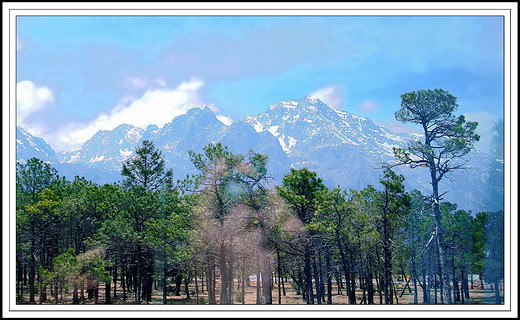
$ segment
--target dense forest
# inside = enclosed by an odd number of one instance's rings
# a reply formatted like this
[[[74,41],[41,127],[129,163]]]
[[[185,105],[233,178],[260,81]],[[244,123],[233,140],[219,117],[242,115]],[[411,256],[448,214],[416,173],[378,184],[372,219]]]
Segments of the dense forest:
[[[369,185],[361,190],[327,188],[317,174],[305,168],[289,170],[279,185],[274,185],[266,168],[268,157],[253,150],[246,154],[235,154],[219,143],[207,145],[201,153],[191,151],[189,155],[198,173],[175,182],[160,152],[151,141],[144,140],[123,164],[120,183],[99,185],[77,176],[72,181],[60,176],[51,165],[35,158],[16,165],[16,294],[19,303],[157,303],[152,297],[160,293],[160,303],[166,304],[181,293],[197,304],[223,304],[246,303],[246,295],[254,294],[255,304],[280,303],[287,290],[292,289],[302,302],[309,304],[332,304],[334,296],[342,304],[398,304],[406,290],[413,298],[411,304],[447,304],[472,303],[471,289],[477,288],[493,290],[493,299],[485,302],[503,304],[504,254],[504,215],[502,211],[473,213],[457,208],[456,204],[443,201],[437,187],[446,173],[464,168],[455,161],[466,155],[479,138],[474,132],[478,124],[452,114],[456,107],[455,98],[442,89],[412,92],[402,95],[401,109],[396,112],[397,120],[419,124],[424,130],[424,140],[412,142],[407,149],[395,149],[396,162],[385,166],[377,186]],[[404,177],[392,169],[399,165],[428,167],[430,175],[424,178],[432,184],[432,195],[424,195],[416,190],[404,190]],[[255,288],[255,293],[245,293],[251,287]]]

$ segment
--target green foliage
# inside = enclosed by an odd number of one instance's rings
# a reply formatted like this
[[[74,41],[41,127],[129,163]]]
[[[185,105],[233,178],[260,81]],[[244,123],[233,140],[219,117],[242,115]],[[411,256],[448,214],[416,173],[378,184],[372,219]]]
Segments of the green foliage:
[[[414,141],[406,148],[394,148],[394,154],[399,163],[409,165],[413,168],[420,166],[434,168],[438,174],[435,178],[438,182],[449,171],[462,168],[464,163],[458,163],[452,160],[465,156],[480,138],[475,132],[478,122],[467,121],[463,115],[457,116],[453,114],[458,107],[455,96],[442,89],[433,90],[422,90],[406,93],[401,96],[401,107],[395,114],[396,119],[403,122],[409,122],[420,125],[424,132],[424,141]]]
[[[297,170],[291,167],[291,172],[283,177],[282,186],[276,188],[279,195],[280,196],[285,199],[294,210],[299,218],[306,224],[310,222],[315,212],[318,208],[319,203],[322,198],[326,188],[321,178],[317,177],[317,174],[305,168]]]
[[[54,258],[53,261],[54,269],[58,277],[58,278],[72,282],[74,282],[79,271],[77,256],[75,254],[73,248],[69,248],[66,252]]]
[[[471,269],[474,274],[483,275],[484,273],[485,252],[486,242],[486,236],[487,212],[478,212],[472,222],[472,265]]]
[[[25,165],[17,161],[17,177],[16,181],[17,187],[17,199],[25,203],[35,203],[39,194],[43,189],[52,187],[50,186],[57,181],[59,177],[56,169],[52,167],[48,164],[36,158],[30,158]]]
[[[244,296],[243,298],[242,292],[243,291],[240,290],[236,291],[234,295],[234,300],[237,302],[241,302],[239,303],[243,302]]]
[[[490,212],[487,214],[486,231],[486,245],[485,252],[484,275],[486,280],[492,284],[504,279],[504,215],[503,211],[498,211],[496,212]]]
[[[164,186],[169,187],[172,185],[172,170],[165,170],[165,161],[162,156],[162,152],[158,150],[152,142],[148,140],[145,140],[135,148],[135,156],[124,161],[121,173],[125,178],[122,183],[127,187],[139,186],[149,191],[155,191]]]
[[[302,273],[304,290],[308,290],[307,283],[318,283],[311,272],[315,267],[305,267],[321,260],[319,268],[325,269],[325,254],[332,269],[346,279],[346,275],[355,279],[384,274],[385,270],[395,275],[402,267],[411,274],[420,275],[439,267],[434,258],[436,227],[433,199],[415,191],[407,193],[404,187],[404,177],[389,169],[384,171],[380,179],[380,190],[370,186],[360,190],[327,189],[316,173],[306,169],[292,169],[274,189],[268,189],[267,156],[251,151],[244,155],[234,154],[219,143],[206,145],[202,153],[188,152],[199,174],[174,186],[171,180],[171,171],[166,171],[160,151],[148,140],[136,148],[136,155],[125,162],[122,172],[124,183],[99,186],[79,176],[71,182],[61,179],[50,165],[35,158],[17,166],[16,255],[18,271],[35,269],[34,279],[41,279],[42,293],[47,285],[56,285],[67,291],[74,285],[75,290],[111,280],[110,270],[116,270],[121,275],[123,265],[127,276],[140,276],[142,287],[160,272],[169,282],[174,271],[186,276],[194,269],[227,266],[236,276],[238,272],[254,273],[260,265],[262,274],[269,274],[279,262],[284,273],[297,277]],[[425,131],[427,139],[415,142],[406,149],[395,150],[399,159],[413,166],[421,166],[441,147],[444,153],[439,157],[464,155],[478,138],[474,133],[477,124],[451,114],[456,108],[456,99],[443,90],[406,93],[397,119],[418,123],[430,118]],[[471,214],[449,203],[441,203],[440,209],[448,254],[456,269],[485,275],[486,281],[497,282],[503,279],[503,212]],[[441,178],[452,162],[436,162]],[[242,291],[236,291],[233,300],[242,303]],[[203,298],[199,298],[200,305],[208,302]],[[272,257],[273,252],[277,253],[278,260]]]
[[[84,277],[91,277],[96,280],[100,282],[105,282],[110,280],[110,273],[106,270],[107,262],[104,258],[104,250],[98,247],[87,251],[77,256],[77,260],[79,272],[79,276]]]

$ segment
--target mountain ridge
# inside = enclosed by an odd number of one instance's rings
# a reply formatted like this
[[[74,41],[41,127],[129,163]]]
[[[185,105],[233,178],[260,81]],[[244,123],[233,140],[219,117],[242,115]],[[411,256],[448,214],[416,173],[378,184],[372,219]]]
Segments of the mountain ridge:
[[[277,184],[292,167],[297,169],[305,167],[318,173],[329,187],[340,186],[345,189],[361,189],[370,184],[378,187],[383,163],[393,159],[392,147],[405,145],[407,141],[420,135],[409,133],[396,133],[375,124],[372,120],[330,107],[317,98],[305,97],[298,100],[284,100],[269,106],[266,111],[255,115],[247,115],[229,125],[222,123],[210,108],[193,108],[186,113],[176,117],[162,127],[151,125],[144,129],[125,124],[110,130],[99,131],[76,151],[53,155],[58,163],[70,165],[81,165],[85,168],[106,172],[106,183],[116,182],[120,172],[122,161],[131,156],[136,144],[145,139],[152,140],[163,153],[167,167],[173,169],[175,178],[182,179],[188,174],[196,174],[195,169],[189,158],[188,151],[202,152],[205,145],[218,142],[228,146],[231,152],[244,154],[250,150],[268,155],[268,171]],[[473,156],[478,158],[471,163],[471,169],[464,174],[454,173],[455,183],[448,182],[440,184],[449,192],[445,198],[473,211],[478,208],[493,209],[503,207],[503,180],[499,180],[504,168],[488,155],[473,151]],[[412,169],[402,166],[395,170],[404,175],[407,190],[417,189],[429,195],[427,170]],[[475,191],[470,194],[464,194],[469,184]],[[41,146],[41,150],[52,152]],[[23,148],[20,154],[26,154]]]

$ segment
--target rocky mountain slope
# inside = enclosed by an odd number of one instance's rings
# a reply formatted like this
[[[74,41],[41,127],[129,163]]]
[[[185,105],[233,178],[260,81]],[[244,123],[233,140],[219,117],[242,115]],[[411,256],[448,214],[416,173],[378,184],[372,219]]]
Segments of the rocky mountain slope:
[[[329,187],[339,186],[345,189],[361,189],[370,184],[378,188],[382,164],[393,159],[392,147],[405,146],[408,140],[421,138],[410,134],[398,134],[377,125],[369,119],[331,108],[317,98],[307,97],[299,100],[283,101],[269,106],[265,112],[255,115],[249,115],[229,126],[221,122],[209,108],[195,108],[169,122],[161,128],[151,124],[146,130],[126,124],[121,125],[110,131],[99,131],[78,150],[69,153],[57,154],[40,138],[27,139],[28,133],[21,129],[17,143],[17,159],[26,159],[30,156],[42,156],[41,160],[49,161],[61,167],[61,171],[66,171],[68,176],[83,172],[86,177],[99,183],[114,182],[120,179],[121,162],[132,155],[136,145],[145,139],[152,140],[163,153],[167,167],[173,169],[175,178],[182,179],[188,174],[196,174],[195,169],[189,158],[188,151],[202,152],[204,146],[209,143],[221,142],[233,152],[245,154],[250,150],[267,154],[269,159],[268,169],[274,184],[278,184],[291,167],[298,168],[306,167],[318,173]],[[468,170],[452,173],[452,180],[446,179],[441,182],[441,192],[447,191],[445,200],[457,203],[461,208],[474,211],[497,210],[503,207],[503,163],[487,154],[473,150]],[[427,169],[417,168],[397,167],[396,171],[404,175],[407,190],[417,189],[426,194],[431,194]]]

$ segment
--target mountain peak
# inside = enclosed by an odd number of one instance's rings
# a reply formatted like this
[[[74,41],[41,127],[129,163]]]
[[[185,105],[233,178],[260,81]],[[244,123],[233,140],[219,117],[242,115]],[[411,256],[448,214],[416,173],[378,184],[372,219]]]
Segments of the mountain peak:
[[[186,112],[186,115],[190,115],[207,114],[214,114],[214,112],[207,106],[203,107],[205,108],[199,107],[194,107],[190,109]]]
[[[325,105],[325,103],[318,98],[318,97],[310,95],[308,95],[299,101],[313,103],[317,104],[321,104]]]
[[[308,95],[298,100],[294,99],[281,101],[277,103],[270,105],[269,108],[270,110],[281,109],[290,109],[305,108],[311,106],[324,108],[322,107],[332,108],[326,104],[321,100],[317,97]]]

